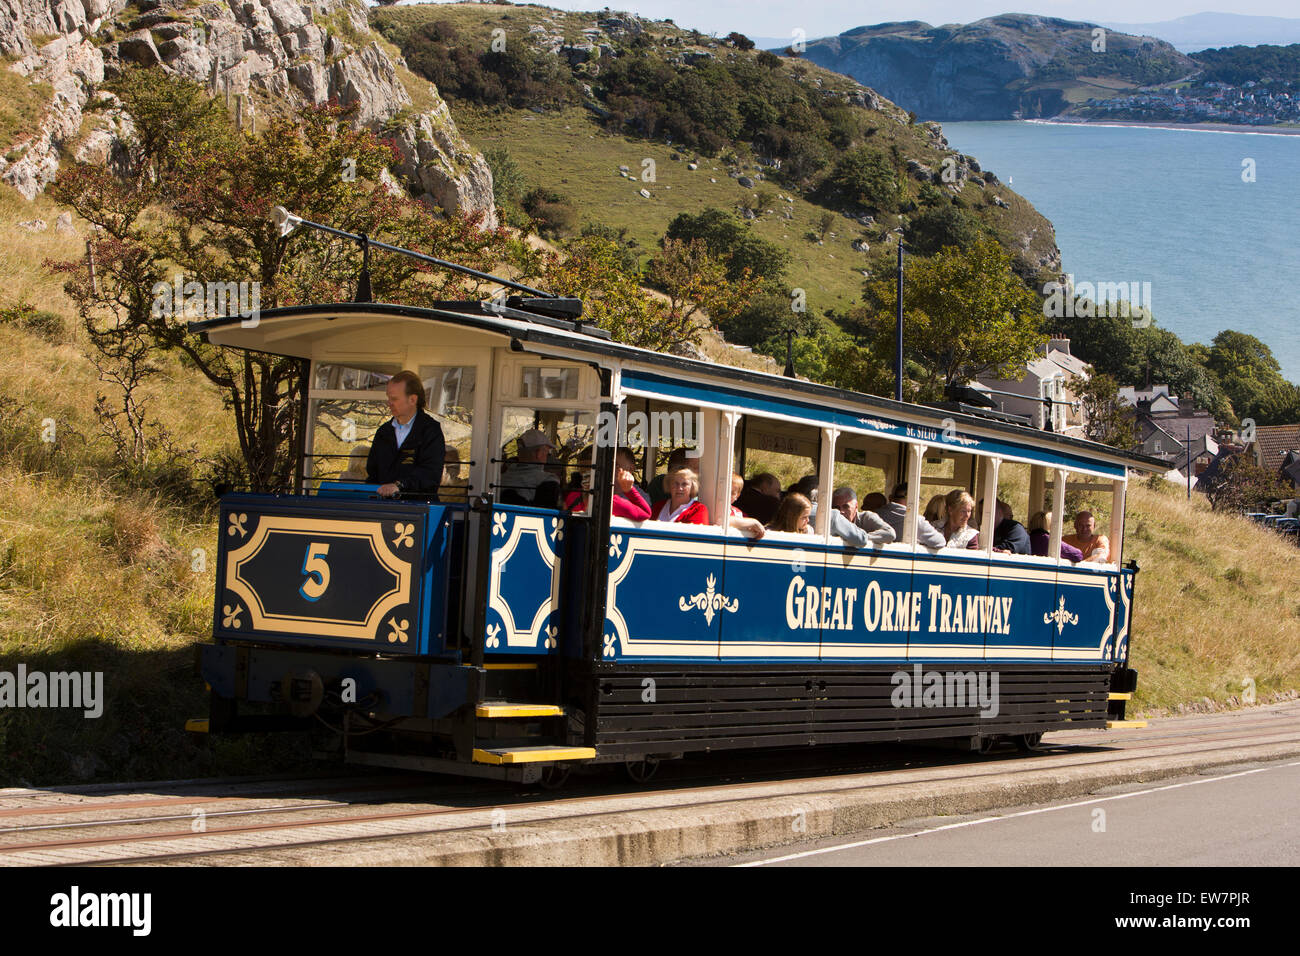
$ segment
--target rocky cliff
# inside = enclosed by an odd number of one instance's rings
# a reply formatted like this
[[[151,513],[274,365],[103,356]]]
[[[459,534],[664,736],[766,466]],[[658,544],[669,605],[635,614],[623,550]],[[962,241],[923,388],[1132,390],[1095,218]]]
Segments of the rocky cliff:
[[[370,29],[362,0],[214,0],[202,4],[187,0],[67,0],[0,0],[0,66],[26,79],[24,94],[41,100],[38,122],[10,132],[11,142],[0,143],[0,179],[30,199],[53,179],[64,156],[110,160],[120,130],[100,117],[88,118],[82,112],[96,85],[125,69],[154,66],[209,87],[214,96],[225,97],[245,125],[256,124],[258,114],[293,102],[357,104],[359,122],[395,137],[401,157],[398,171],[415,194],[449,212],[483,211],[488,227],[495,226],[491,173],[482,157],[462,138],[435,87],[405,70],[400,56],[391,56]]]
[[[1055,116],[1067,110],[1076,91],[1086,87],[1090,96],[1174,80],[1197,71],[1197,65],[1164,41],[1106,31],[1092,24],[1011,13],[967,24],[936,27],[916,21],[859,27],[837,36],[808,43],[804,58],[858,80],[922,118],[944,120],[990,120]]]

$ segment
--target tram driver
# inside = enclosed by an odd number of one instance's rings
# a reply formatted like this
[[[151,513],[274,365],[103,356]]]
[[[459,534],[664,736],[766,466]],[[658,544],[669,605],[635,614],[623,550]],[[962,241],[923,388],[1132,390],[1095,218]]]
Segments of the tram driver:
[[[380,486],[378,492],[381,497],[392,497],[404,492],[432,496],[436,498],[443,472],[446,454],[445,439],[439,422],[425,411],[425,390],[419,377],[414,371],[404,370],[391,377],[386,387],[387,404],[394,417],[380,426],[375,435],[366,461],[366,481]]]

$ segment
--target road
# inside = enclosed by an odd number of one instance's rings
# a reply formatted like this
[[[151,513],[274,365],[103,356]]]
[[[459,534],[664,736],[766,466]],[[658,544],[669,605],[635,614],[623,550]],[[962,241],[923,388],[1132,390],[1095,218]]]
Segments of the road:
[[[1168,866],[1293,866],[1300,862],[1300,761],[1254,765],[1181,778],[1156,785],[1131,784],[1099,791],[1094,797],[1003,809],[995,813],[909,820],[851,840],[821,840],[802,845],[708,861],[709,866],[725,862],[750,866],[1096,866],[1119,865]]]

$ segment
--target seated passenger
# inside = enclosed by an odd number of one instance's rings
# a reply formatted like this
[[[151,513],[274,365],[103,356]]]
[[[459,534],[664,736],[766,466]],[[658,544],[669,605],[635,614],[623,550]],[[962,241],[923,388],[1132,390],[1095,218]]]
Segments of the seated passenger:
[[[1106,563],[1110,561],[1108,536],[1095,534],[1095,519],[1092,513],[1086,510],[1078,513],[1075,520],[1076,534],[1063,536],[1063,541],[1078,549],[1083,555],[1082,561],[1093,563]]]
[[[656,516],[657,520],[665,522],[704,525],[710,524],[707,507],[698,500],[699,483],[697,474],[689,469],[682,468],[668,474],[666,482],[669,492],[669,498],[660,506]]]
[[[800,494],[811,502],[813,519],[816,515],[818,502],[818,481],[816,475],[805,475],[787,490],[786,494],[795,493]]]
[[[615,516],[635,521],[641,521],[649,519],[651,515],[651,507],[644,492],[635,484],[635,458],[628,448],[620,448],[616,454],[615,483],[615,492],[613,498],[612,511]]]
[[[969,523],[974,511],[974,501],[970,494],[961,489],[956,489],[945,497],[945,509],[948,518],[943,531],[947,538],[945,547],[953,549],[978,549],[979,531]]]
[[[855,490],[848,486],[842,486],[834,490],[832,499],[831,532],[845,541],[846,546],[861,548],[868,545],[881,546],[897,539],[893,528],[873,511],[860,511]]]
[[[794,533],[810,534],[809,521],[812,511],[812,505],[808,498],[796,492],[790,492],[783,498],[773,519],[767,526],[769,530]]]
[[[885,505],[875,510],[893,529],[899,541],[903,541],[903,531],[908,493],[907,482],[899,482],[894,488],[890,501]],[[943,547],[945,542],[943,534],[937,530],[922,516],[918,516],[916,544],[935,549]]]
[[[738,474],[733,474],[732,481],[730,514],[729,519],[729,526],[756,540],[762,538],[765,532],[765,526],[756,519],[748,517],[736,506],[735,502],[742,492],[744,487],[744,479]]]
[[[698,449],[690,449],[683,447],[676,447],[670,453],[665,472],[655,477],[650,484],[649,492],[651,507],[657,509],[659,505],[670,497],[667,483],[669,476],[674,472],[685,468],[699,474],[700,453]]]
[[[446,446],[445,461],[442,483],[439,491],[444,498],[462,499],[467,497],[469,490],[468,469],[463,463],[458,449],[453,446]]]
[[[571,473],[563,504],[564,510],[577,514],[587,513],[587,507],[590,496],[591,481],[593,473],[594,449],[590,445],[581,452],[575,465],[576,470]]]
[[[942,494],[936,494],[928,501],[923,512],[923,517],[937,529],[943,530],[946,522],[946,496]]]
[[[993,550],[1001,553],[1030,554],[1030,542],[1028,534],[1023,525],[1014,520],[1012,509],[1008,503],[1000,499],[995,502],[995,523],[993,531]],[[983,509],[983,499],[980,503],[981,513]]]
[[[536,428],[523,432],[518,441],[519,450],[517,460],[506,467],[501,476],[501,499],[502,503],[547,508],[559,508],[560,480],[545,467],[549,454],[554,447],[545,433]]]
[[[1029,535],[1031,543],[1031,554],[1039,556],[1047,556],[1050,543],[1052,512],[1048,511],[1041,511],[1036,513],[1031,517],[1029,527]],[[1083,559],[1082,552],[1078,549],[1062,541],[1060,548],[1060,556],[1073,562],[1078,562]]]
[[[734,503],[747,517],[753,518],[764,524],[770,522],[780,504],[780,484],[776,476],[769,473],[761,473],[750,478],[740,496]]]
[[[871,492],[863,498],[861,506],[864,511],[879,512],[881,508],[888,504],[888,499],[882,492]]]

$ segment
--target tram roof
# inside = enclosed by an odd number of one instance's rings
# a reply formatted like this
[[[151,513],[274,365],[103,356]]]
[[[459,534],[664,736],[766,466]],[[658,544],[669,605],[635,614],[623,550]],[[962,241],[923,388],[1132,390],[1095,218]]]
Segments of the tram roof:
[[[190,330],[204,334],[214,344],[299,358],[313,358],[317,342],[356,329],[359,325],[392,320],[447,323],[504,336],[552,352],[550,357],[592,361],[596,356],[621,369],[623,391],[713,407],[735,408],[763,415],[803,420],[901,441],[917,441],[958,451],[997,455],[1114,477],[1122,476],[1126,468],[1163,475],[1168,469],[1167,462],[1094,442],[938,407],[914,404],[778,375],[700,361],[610,341],[604,331],[578,321],[543,316],[489,302],[447,302],[431,308],[382,303],[344,303],[292,306],[261,311],[255,324],[244,324],[238,315],[191,323]]]

